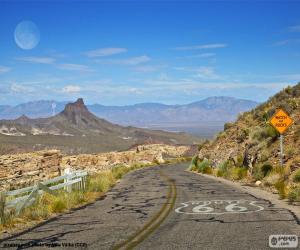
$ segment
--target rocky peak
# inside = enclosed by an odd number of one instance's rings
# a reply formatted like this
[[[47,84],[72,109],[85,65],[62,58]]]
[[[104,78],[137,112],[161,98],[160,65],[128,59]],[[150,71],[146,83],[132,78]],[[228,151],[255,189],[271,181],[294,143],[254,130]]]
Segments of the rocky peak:
[[[15,120],[17,123],[24,125],[28,124],[30,122],[30,118],[25,115],[23,115],[21,116]]]
[[[81,98],[79,98],[76,102],[67,104],[65,107],[64,111],[62,111],[61,115],[62,115],[68,119],[68,120],[74,124],[78,125],[83,121],[86,123],[92,119],[94,120],[94,115],[91,113],[89,111],[84,103],[83,99]]]
[[[79,98],[76,102],[72,103],[68,103],[65,107],[64,111],[62,112],[63,114],[68,116],[71,115],[82,115],[84,113],[89,113],[89,112],[87,108],[84,103],[83,99],[81,98]]]

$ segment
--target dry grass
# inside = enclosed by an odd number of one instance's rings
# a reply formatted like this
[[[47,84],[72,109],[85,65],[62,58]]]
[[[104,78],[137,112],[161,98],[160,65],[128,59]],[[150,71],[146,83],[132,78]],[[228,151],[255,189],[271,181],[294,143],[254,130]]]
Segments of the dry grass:
[[[16,216],[14,210],[8,211],[5,216],[3,224],[0,224],[0,231],[7,230],[11,230],[16,228],[34,224],[49,218],[54,215],[68,211],[71,209],[94,201],[106,192],[120,179],[127,173],[130,171],[150,165],[140,164],[134,164],[131,166],[116,166],[111,170],[102,172],[88,177],[86,189],[84,191],[74,190],[68,193],[63,190],[58,191],[56,196],[46,193],[45,193],[38,198],[32,206],[25,208],[19,216]]]

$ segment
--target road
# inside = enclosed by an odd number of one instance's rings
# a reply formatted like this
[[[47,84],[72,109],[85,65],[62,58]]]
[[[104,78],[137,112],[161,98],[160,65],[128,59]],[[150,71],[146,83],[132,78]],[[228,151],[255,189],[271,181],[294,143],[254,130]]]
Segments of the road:
[[[300,236],[300,227],[295,217],[290,211],[277,207],[267,200],[260,199],[217,181],[185,171],[188,164],[179,164],[175,165],[152,167],[141,169],[128,174],[102,199],[92,204],[60,216],[32,229],[8,239],[0,243],[0,249],[24,249],[28,248],[45,249],[50,245],[55,246],[59,249],[65,249],[67,243],[70,248],[85,249],[185,249],[269,249],[268,239],[270,234],[295,234]]]

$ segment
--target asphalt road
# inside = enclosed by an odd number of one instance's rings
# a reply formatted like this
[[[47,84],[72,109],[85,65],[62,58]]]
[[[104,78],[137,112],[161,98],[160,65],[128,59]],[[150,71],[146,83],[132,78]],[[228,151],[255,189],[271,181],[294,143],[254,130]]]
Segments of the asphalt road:
[[[0,249],[25,249],[30,248],[45,249],[51,245],[55,249],[116,249],[262,249],[269,249],[269,235],[276,234],[294,234],[300,237],[300,226],[295,217],[290,211],[277,207],[267,200],[262,200],[219,182],[185,171],[187,164],[177,164],[179,165],[144,168],[128,174],[108,193],[105,198],[85,207],[60,216],[47,222],[42,225],[0,242]]]

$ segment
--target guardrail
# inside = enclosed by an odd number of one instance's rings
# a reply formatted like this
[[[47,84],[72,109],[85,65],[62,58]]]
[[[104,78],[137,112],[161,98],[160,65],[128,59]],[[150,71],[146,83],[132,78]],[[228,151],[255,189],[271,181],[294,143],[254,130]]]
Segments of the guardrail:
[[[15,214],[19,215],[24,208],[29,206],[33,204],[39,195],[45,192],[56,195],[58,189],[63,189],[67,192],[71,192],[73,189],[78,190],[84,190],[86,187],[87,175],[88,175],[87,171],[78,170],[73,172],[72,173],[70,169],[66,169],[64,175],[40,182],[33,186],[23,188],[15,190],[0,193],[0,223],[3,223],[6,211],[10,209],[15,209]]]

